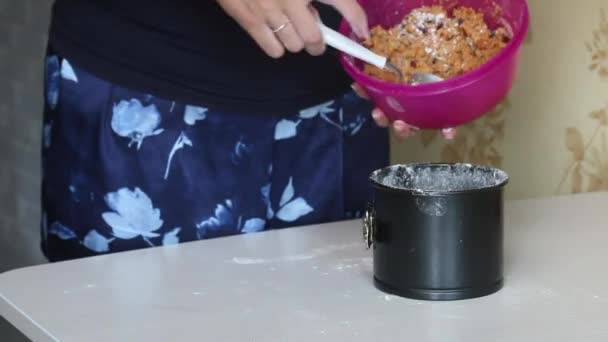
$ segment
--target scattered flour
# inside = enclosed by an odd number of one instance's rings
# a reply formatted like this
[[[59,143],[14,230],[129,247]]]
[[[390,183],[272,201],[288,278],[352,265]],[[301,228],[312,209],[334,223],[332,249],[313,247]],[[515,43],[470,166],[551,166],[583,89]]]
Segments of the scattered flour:
[[[242,265],[250,265],[274,263],[294,262],[310,260],[338,251],[359,247],[360,245],[356,243],[351,244],[337,245],[331,245],[326,247],[314,249],[309,253],[303,254],[289,255],[280,257],[268,258],[258,258],[238,257],[234,257],[226,262]]]

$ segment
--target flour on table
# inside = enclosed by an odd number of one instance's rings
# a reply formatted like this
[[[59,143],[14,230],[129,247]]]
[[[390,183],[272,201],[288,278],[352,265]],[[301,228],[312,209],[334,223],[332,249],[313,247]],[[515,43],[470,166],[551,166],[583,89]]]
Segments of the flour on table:
[[[334,252],[345,250],[351,248],[360,247],[360,243],[351,243],[353,244],[335,245],[331,245],[326,247],[314,249],[310,253],[291,255],[282,257],[266,258],[258,258],[236,257],[226,261],[232,263],[242,265],[250,265],[261,264],[276,263],[293,262],[304,261],[314,259],[324,255],[330,254]]]

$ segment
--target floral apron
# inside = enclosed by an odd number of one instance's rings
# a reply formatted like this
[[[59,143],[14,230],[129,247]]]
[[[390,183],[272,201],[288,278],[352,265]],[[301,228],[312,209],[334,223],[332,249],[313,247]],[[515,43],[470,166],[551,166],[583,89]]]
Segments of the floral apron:
[[[388,136],[386,130],[375,126],[370,118],[371,104],[350,93],[330,101],[275,117],[217,111],[198,105],[191,105],[142,93],[104,81],[61,57],[51,54],[47,56],[42,156],[43,170],[42,193],[42,249],[49,260],[56,261],[223,236],[357,218],[371,195],[368,178],[371,172],[388,164]]]

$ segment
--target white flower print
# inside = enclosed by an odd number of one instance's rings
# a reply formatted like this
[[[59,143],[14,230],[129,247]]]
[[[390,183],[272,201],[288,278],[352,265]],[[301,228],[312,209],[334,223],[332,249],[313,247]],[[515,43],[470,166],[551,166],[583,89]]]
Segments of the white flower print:
[[[267,208],[267,213],[266,215],[268,220],[272,219],[274,216],[274,211],[272,208],[272,204],[270,198],[271,186],[270,182],[269,184],[264,185],[261,189],[262,198]]]
[[[164,179],[167,180],[169,175],[171,164],[175,153],[186,146],[188,146],[192,147],[193,145],[191,140],[187,137],[185,133],[182,132],[174,144],[169,154],[169,155],[164,176]]]
[[[245,144],[242,140],[237,141],[231,156],[232,162],[234,165],[238,165],[242,161],[246,154],[250,153],[251,150],[250,147]]]
[[[276,216],[281,220],[287,222],[292,222],[296,221],[300,218],[314,211],[312,207],[311,207],[303,198],[299,197],[288,203],[278,211]]]
[[[314,117],[320,114],[328,114],[333,112],[335,110],[330,107],[334,104],[334,101],[329,101],[300,111],[299,116],[304,119],[309,119]]]
[[[160,234],[154,232],[163,226],[163,221],[160,217],[160,210],[153,207],[153,203],[146,193],[136,187],[133,191],[127,188],[122,188],[115,192],[108,193],[104,198],[106,203],[113,211],[103,213],[101,218],[112,228],[114,237],[121,239],[132,239],[140,235],[145,240],[160,236]]]
[[[99,253],[104,253],[110,250],[109,246],[111,242],[115,240],[115,238],[107,238],[105,237],[95,230],[91,230],[85,237],[82,242],[82,246],[83,245],[90,250]]]
[[[241,232],[246,233],[250,233],[263,231],[264,230],[266,221],[262,219],[258,218],[253,218],[246,221],[241,230]]]
[[[231,200],[227,200],[222,203],[218,204],[214,212],[214,215],[196,225],[198,238],[202,239],[214,236],[221,232],[226,233],[249,233],[262,231],[265,227],[266,222],[264,219],[256,217],[244,220],[242,214],[235,218],[235,209]]]
[[[232,226],[234,221],[232,214],[230,211],[232,208],[232,201],[227,200],[217,205],[214,212],[214,216],[212,216],[207,219],[196,224],[197,229],[197,233],[200,239],[205,238],[208,233],[220,230],[223,227]]]
[[[343,131],[352,136],[356,135],[361,129],[364,125],[369,119],[371,115],[365,113],[359,113],[353,118],[349,115],[349,122],[345,122],[343,112],[343,108],[341,108],[339,112],[339,121],[341,125]]]
[[[293,185],[293,178],[290,178],[288,183],[283,192],[280,201],[280,206],[282,207],[286,204],[294,197],[295,191]]]
[[[296,122],[284,119],[282,119],[276,124],[275,128],[274,139],[277,140],[282,140],[291,138],[297,136],[297,127],[301,121],[300,120],[296,121]]]
[[[269,183],[263,186],[262,185],[261,191],[262,199],[267,208],[266,218],[267,220],[271,220],[274,216],[274,210],[272,209],[272,205],[270,197],[271,189],[272,189],[272,185],[273,184]],[[272,176],[273,169],[273,165],[271,163],[268,168],[268,176]]]
[[[178,244],[180,240],[178,236],[178,235],[181,230],[180,226],[168,232],[164,234],[162,242],[163,246],[173,245]]]
[[[345,131],[349,132],[350,135],[353,136],[357,134],[366,122],[367,121],[366,116],[360,114],[356,117],[355,121],[348,124],[343,125]]]
[[[78,240],[78,236],[76,234],[73,230],[58,222],[54,222],[48,230],[48,234],[57,236],[60,240],[68,240],[77,239],[79,243],[91,250],[98,253],[108,252],[110,250],[109,246],[111,242],[115,240],[115,238],[107,238],[102,235],[94,229],[89,231],[82,241]]]
[[[328,114],[335,113],[335,110],[331,107],[336,102],[332,101],[328,101],[330,102],[323,103],[319,105],[311,107],[307,109],[300,111],[300,118],[313,118],[318,115],[325,121],[331,125],[339,129],[342,129],[341,125],[329,118]]]
[[[295,190],[293,184],[293,178],[290,178],[282,194],[279,204],[279,208],[276,214],[276,218],[286,222],[294,222],[314,211],[314,210],[307,202],[304,198],[300,197],[295,198]],[[271,207],[270,200],[270,185],[268,184],[261,188],[262,196],[268,207],[267,211],[268,219],[274,218],[274,212]]]
[[[48,229],[48,234],[57,236],[59,239],[64,240],[68,240],[77,238],[77,236],[74,231],[69,228],[58,222],[54,222]],[[45,222],[46,220],[46,215],[45,217]]]
[[[297,135],[297,126],[300,124],[302,120],[311,119],[319,116],[325,121],[341,130],[342,130],[342,126],[332,120],[327,115],[336,112],[331,106],[336,102],[332,101],[329,101],[303,110],[298,113],[299,120],[295,121],[285,119],[281,119],[275,126],[274,140],[282,140],[292,138]]]
[[[139,100],[135,99],[128,101],[123,100],[113,106],[113,113],[111,122],[111,126],[114,132],[119,136],[131,139],[129,147],[136,142],[138,150],[145,138],[163,133],[163,129],[157,129],[161,122],[161,116],[155,105],[143,106]]]
[[[204,120],[206,117],[207,108],[199,107],[197,106],[187,105],[185,106],[184,117],[184,122],[188,125],[193,126],[198,121]]]
[[[58,101],[59,96],[60,70],[60,66],[59,57],[53,55],[46,58],[46,95],[47,103],[52,110],[56,108]]]
[[[73,68],[67,59],[63,59],[61,65],[61,74],[62,78],[73,82],[78,83],[78,79],[75,73]]]
[[[360,132],[364,125],[372,119],[370,113],[371,109],[368,105],[361,106],[362,100],[356,93],[352,92],[345,96],[343,100],[343,106],[345,107],[340,109],[339,116],[339,121],[343,128],[344,132],[352,136],[353,136]],[[356,116],[352,114],[348,115],[346,120],[344,120],[344,116],[343,114],[344,108],[351,108],[352,109],[357,108],[358,112],[357,111]],[[367,108],[366,110],[362,110],[361,108]]]

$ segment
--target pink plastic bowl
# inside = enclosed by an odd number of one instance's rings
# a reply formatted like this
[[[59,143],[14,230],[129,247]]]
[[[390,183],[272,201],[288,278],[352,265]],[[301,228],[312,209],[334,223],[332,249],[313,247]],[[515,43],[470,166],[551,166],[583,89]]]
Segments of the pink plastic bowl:
[[[444,4],[448,10],[456,6],[467,6],[483,12],[487,23],[493,29],[500,25],[512,33],[512,40],[499,54],[478,68],[458,77],[439,82],[414,86],[383,81],[369,76],[363,72],[363,62],[341,53],[341,62],[347,73],[366,90],[374,103],[385,112],[391,120],[402,120],[411,125],[424,129],[439,129],[456,127],[476,119],[495,108],[507,95],[511,88],[515,77],[519,61],[520,49],[527,33],[529,22],[528,6],[526,0],[358,0],[368,15],[370,27],[380,25],[386,29],[396,25],[412,10],[422,6]],[[354,35],[349,25],[343,20],[340,28],[340,32],[353,39]],[[496,4],[502,9],[499,14],[496,10]]]

